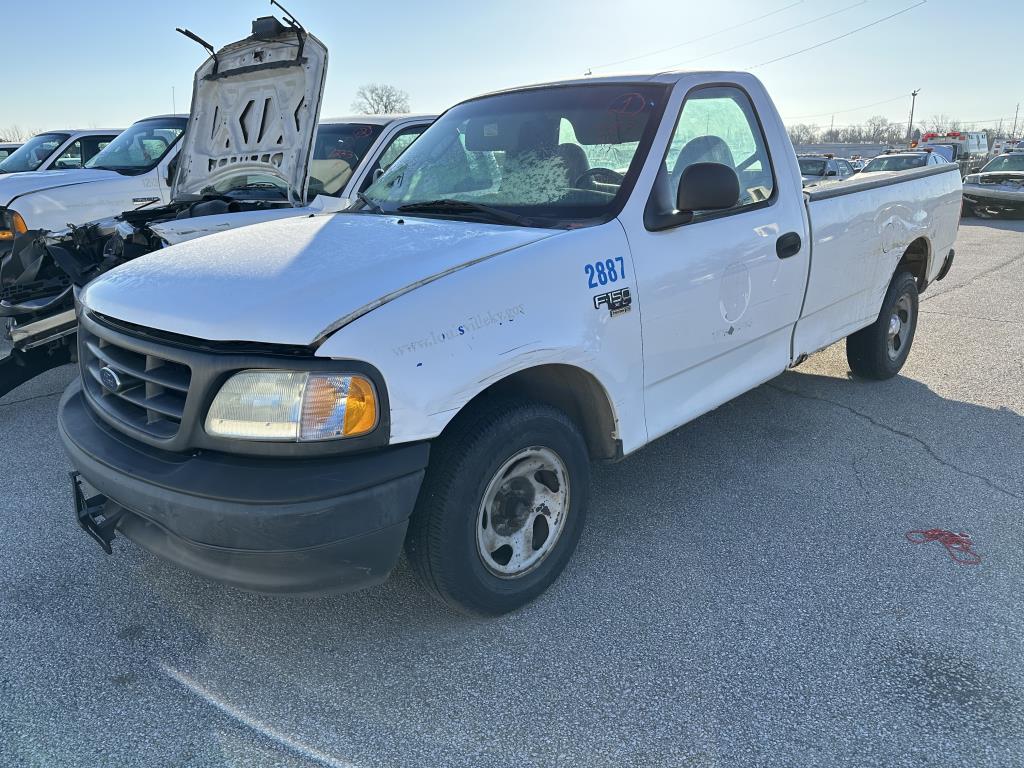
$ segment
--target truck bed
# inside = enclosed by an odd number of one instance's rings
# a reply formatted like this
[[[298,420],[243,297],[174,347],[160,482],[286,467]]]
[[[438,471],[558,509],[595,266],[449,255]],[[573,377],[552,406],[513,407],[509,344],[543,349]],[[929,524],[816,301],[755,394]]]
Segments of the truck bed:
[[[819,350],[874,321],[893,272],[908,249],[920,249],[925,263],[920,288],[935,278],[955,240],[959,222],[962,186],[958,166],[950,164],[898,172],[871,174],[862,179],[833,184],[805,192],[811,247],[811,259],[805,303],[794,337],[793,359]]]

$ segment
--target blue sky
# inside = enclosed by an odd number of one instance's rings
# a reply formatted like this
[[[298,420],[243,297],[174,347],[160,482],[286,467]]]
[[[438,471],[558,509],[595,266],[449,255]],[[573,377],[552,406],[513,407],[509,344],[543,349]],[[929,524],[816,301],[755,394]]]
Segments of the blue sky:
[[[897,121],[907,119],[910,90],[921,87],[917,116],[944,114],[990,127],[1002,116],[1012,122],[1016,103],[1024,100],[1024,88],[1013,58],[1021,48],[1020,25],[998,22],[1014,3],[964,0],[930,0],[911,11],[817,49],[760,67],[756,65],[825,41],[911,6],[921,0],[674,0],[517,0],[513,2],[442,0],[437,2],[332,0],[288,0],[283,4],[328,46],[331,57],[323,115],[348,115],[355,88],[368,81],[388,82],[408,91],[414,111],[438,111],[467,96],[502,87],[581,75],[590,67],[596,74],[667,69],[688,61],[686,68],[752,69],[767,84],[787,121],[828,124],[834,111],[836,125],[857,123],[876,113]],[[29,24],[33,11],[26,3],[0,0],[8,26],[26,24],[27,34],[5,34],[0,53],[5,92],[0,125],[36,129],[125,125],[145,115],[171,112],[173,86],[179,111],[187,111],[193,72],[205,56],[202,49],[173,30],[185,26],[218,46],[247,35],[251,19],[272,12],[264,0],[176,0],[167,3],[125,2],[58,4],[35,9],[46,17]],[[603,69],[600,65],[671,47],[663,52]]]

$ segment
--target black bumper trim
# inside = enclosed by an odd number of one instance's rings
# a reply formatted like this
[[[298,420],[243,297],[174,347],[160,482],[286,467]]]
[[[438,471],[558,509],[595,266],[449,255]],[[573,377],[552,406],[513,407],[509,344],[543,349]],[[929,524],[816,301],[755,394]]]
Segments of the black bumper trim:
[[[429,444],[419,443],[359,454],[303,459],[244,457],[206,452],[190,455],[171,454],[134,441],[97,419],[85,402],[78,381],[66,390],[58,412],[59,431],[70,459],[84,480],[106,497],[104,515],[118,514],[116,530],[157,555],[210,578],[255,591],[315,593],[359,588],[384,580],[397,561],[429,456]]]

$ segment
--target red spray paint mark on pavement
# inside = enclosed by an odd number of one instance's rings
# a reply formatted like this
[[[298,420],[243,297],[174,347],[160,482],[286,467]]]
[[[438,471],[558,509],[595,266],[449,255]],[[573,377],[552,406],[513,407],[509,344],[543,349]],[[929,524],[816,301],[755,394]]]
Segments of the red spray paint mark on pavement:
[[[912,530],[905,534],[906,539],[912,543],[918,544],[937,541],[945,547],[953,562],[962,565],[976,565],[981,563],[981,556],[973,550],[973,543],[969,534],[965,532],[956,533],[942,529],[930,529],[928,530]]]

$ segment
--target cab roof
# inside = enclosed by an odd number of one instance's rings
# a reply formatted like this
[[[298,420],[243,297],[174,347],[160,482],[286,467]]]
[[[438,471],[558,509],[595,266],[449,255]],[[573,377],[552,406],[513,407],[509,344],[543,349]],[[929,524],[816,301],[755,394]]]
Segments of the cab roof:
[[[512,92],[557,86],[600,84],[625,84],[656,83],[673,85],[685,77],[700,75],[715,80],[721,80],[726,82],[754,78],[749,72],[726,70],[671,70],[657,72],[620,74],[597,77],[590,76],[505,88],[482,94],[473,98]]]
[[[39,131],[36,135],[55,133],[63,133],[75,135],[104,134],[123,132],[124,128],[96,128],[82,129],[60,128],[51,130]]]
[[[396,113],[397,114],[377,115],[357,115],[327,118],[322,118],[318,121],[320,125],[328,125],[356,123],[374,125],[387,125],[393,122],[415,119],[432,120],[436,119],[437,115],[409,113],[410,114]]]

